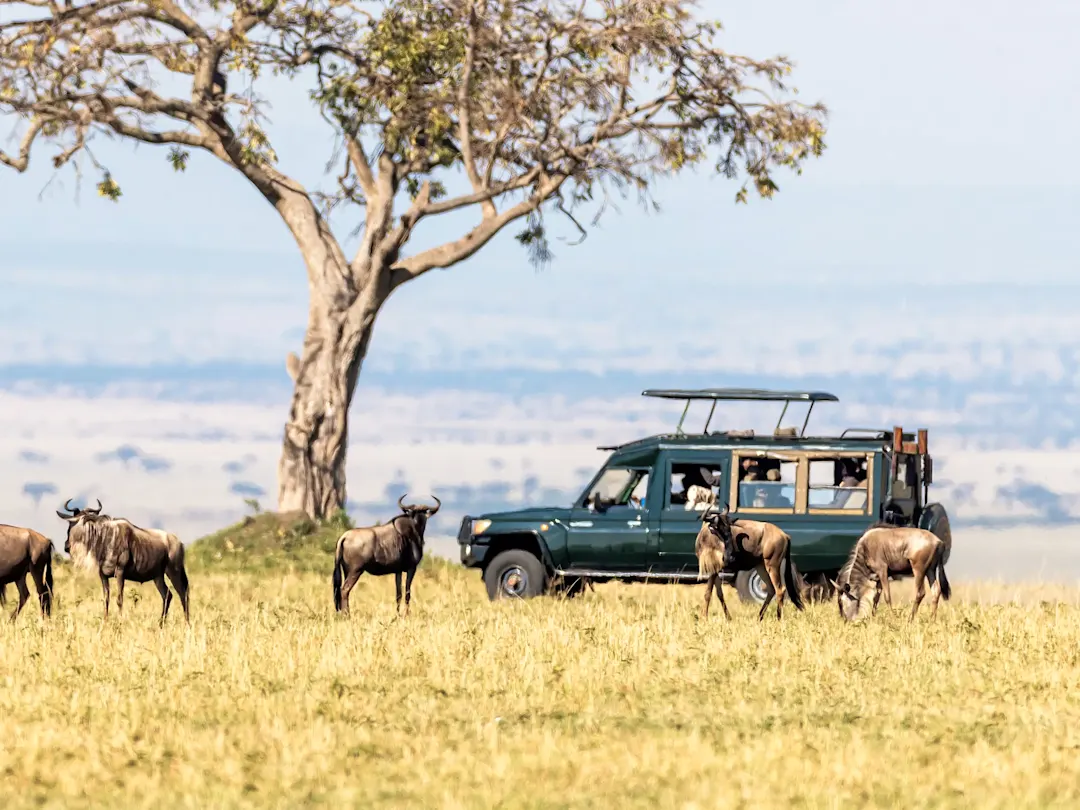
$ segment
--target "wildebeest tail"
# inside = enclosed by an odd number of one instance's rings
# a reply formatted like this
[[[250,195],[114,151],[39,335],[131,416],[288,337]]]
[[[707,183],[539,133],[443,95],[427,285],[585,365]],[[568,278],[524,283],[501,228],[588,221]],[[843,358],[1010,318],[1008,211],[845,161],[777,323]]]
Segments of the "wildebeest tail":
[[[935,556],[936,558],[935,563],[937,567],[937,574],[941,595],[947,602],[951,596],[951,587],[946,574],[944,561],[945,553],[945,549],[944,544],[939,544]]]
[[[45,553],[45,564],[43,577],[44,583],[44,591],[40,596],[41,606],[46,615],[51,615],[54,589],[54,582],[52,564],[52,546],[51,543],[47,546]]]
[[[341,608],[341,593],[343,574],[342,575],[343,567],[342,554],[344,534],[339,539],[336,545],[332,577],[333,597],[335,610],[340,612]]]
[[[801,590],[795,578],[790,549],[790,539],[788,549],[785,555],[785,571],[784,575],[787,594],[792,603],[798,610],[803,611],[804,607]]]

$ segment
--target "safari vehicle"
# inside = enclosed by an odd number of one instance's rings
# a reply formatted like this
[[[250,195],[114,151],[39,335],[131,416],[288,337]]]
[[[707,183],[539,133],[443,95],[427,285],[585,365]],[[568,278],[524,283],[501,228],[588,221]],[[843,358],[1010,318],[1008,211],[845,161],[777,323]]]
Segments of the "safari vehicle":
[[[567,508],[533,508],[463,517],[458,537],[463,565],[482,570],[489,598],[531,597],[555,590],[574,597],[588,581],[699,582],[694,546],[703,512],[687,508],[687,492],[693,484],[710,487],[718,507],[728,506],[733,517],[770,521],[792,536],[792,559],[803,582],[823,597],[831,593],[830,578],[834,579],[856,541],[869,525],[879,520],[929,529],[952,546],[948,517],[942,504],[928,503],[933,467],[926,430],[849,428],[836,436],[806,436],[806,428],[815,404],[839,400],[826,392],[739,389],[645,390],[642,396],[686,402],[676,431],[599,449],[611,454],[575,502]],[[772,435],[757,435],[751,430],[709,430],[718,401],[785,403]],[[736,575],[734,585],[743,601],[762,603],[768,590],[761,568]],[[682,429],[692,402],[712,403],[701,433],[687,433]],[[801,429],[780,427],[791,403],[809,403]]]

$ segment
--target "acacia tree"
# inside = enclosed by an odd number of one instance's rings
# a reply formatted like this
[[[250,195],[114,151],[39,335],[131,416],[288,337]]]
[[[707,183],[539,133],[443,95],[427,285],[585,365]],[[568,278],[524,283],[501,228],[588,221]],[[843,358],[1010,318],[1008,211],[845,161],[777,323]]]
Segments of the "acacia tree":
[[[279,468],[279,508],[322,517],[344,506],[348,410],[378,313],[392,291],[428,272],[464,261],[513,223],[533,262],[548,260],[547,224],[555,214],[583,231],[581,209],[603,211],[610,194],[635,194],[648,205],[656,178],[706,162],[719,174],[742,181],[735,199],[774,194],[777,166],[800,171],[805,160],[823,152],[825,108],[798,103],[785,83],[792,66],[786,57],[760,60],[727,52],[717,44],[720,25],[696,19],[691,0],[379,0],[0,0],[0,112],[20,128],[18,145],[0,154],[0,163],[25,172],[39,143],[48,143],[53,167],[88,165],[101,172],[98,194],[116,201],[121,193],[119,183],[93,154],[93,139],[100,134],[163,147],[176,170],[185,170],[192,150],[203,150],[242,175],[273,206],[294,238],[307,269],[310,291],[309,316],[302,352],[285,360],[295,384]],[[268,73],[309,82],[313,109],[335,129],[339,148],[328,164],[341,166],[327,188],[310,190],[281,170],[261,116],[263,80]],[[451,242],[410,254],[405,247],[423,221],[464,208],[475,211],[475,225]],[[352,205],[362,229],[356,254],[349,258],[328,225],[329,211]]]

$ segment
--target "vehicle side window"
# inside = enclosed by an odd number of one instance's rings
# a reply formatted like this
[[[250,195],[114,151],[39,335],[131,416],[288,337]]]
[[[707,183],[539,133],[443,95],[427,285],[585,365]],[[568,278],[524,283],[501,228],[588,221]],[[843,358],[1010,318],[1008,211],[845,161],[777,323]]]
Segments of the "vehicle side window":
[[[832,458],[815,458],[809,460],[808,508],[851,510],[856,511],[865,511],[868,497],[868,462],[866,458],[846,457]]]
[[[648,470],[627,468],[609,468],[603,472],[590,491],[584,504],[588,508],[595,510],[598,504],[604,510],[617,507],[637,509],[645,509],[645,498],[648,488]]]
[[[739,459],[738,470],[738,508],[773,509],[789,510],[794,508],[796,496],[796,480],[798,465],[796,460],[749,457]]]
[[[717,464],[705,464],[698,462],[681,462],[671,464],[670,484],[666,496],[665,508],[687,509],[691,487],[696,486],[706,489],[713,494],[713,503],[722,503],[721,490],[721,479],[722,467]],[[700,510],[705,506],[696,506],[697,501],[690,507]]]

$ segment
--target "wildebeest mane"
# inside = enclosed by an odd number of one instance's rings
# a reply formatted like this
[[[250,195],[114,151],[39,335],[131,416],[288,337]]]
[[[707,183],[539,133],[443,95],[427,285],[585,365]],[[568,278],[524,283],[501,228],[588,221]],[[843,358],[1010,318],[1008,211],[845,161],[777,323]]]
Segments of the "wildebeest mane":
[[[845,563],[840,570],[837,581],[841,586],[845,584],[850,585],[855,592],[860,592],[862,588],[871,579],[872,573],[866,559],[867,554],[864,534],[857,542]]]
[[[105,515],[91,517],[86,515],[75,530],[81,530],[81,536],[74,538],[85,547],[87,556],[92,559],[100,566],[104,564],[111,548],[121,535],[118,527],[109,516]]]

